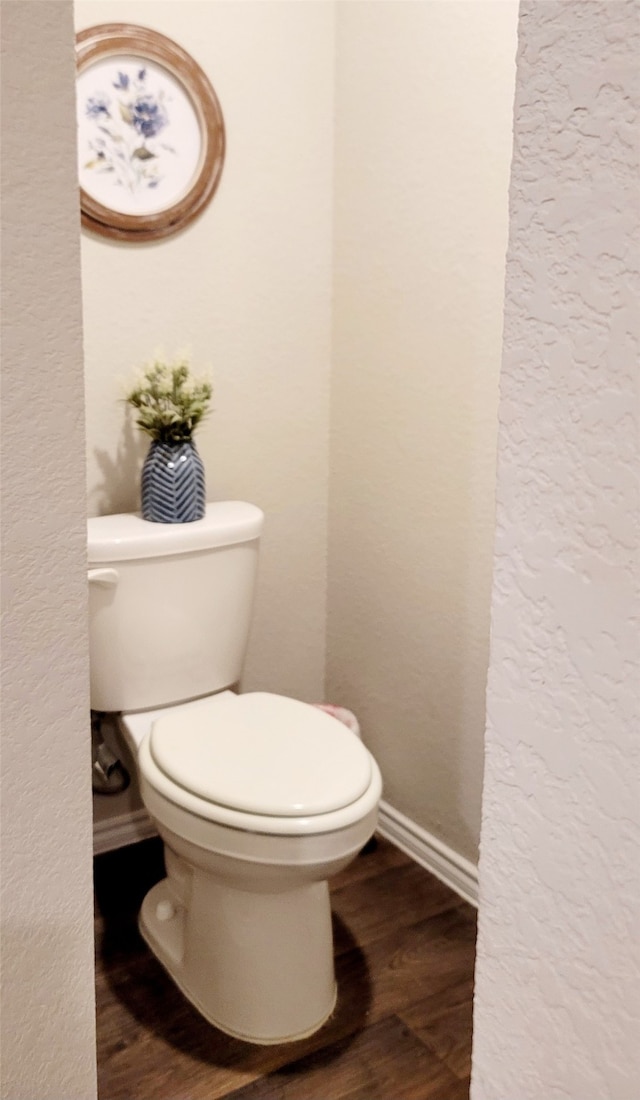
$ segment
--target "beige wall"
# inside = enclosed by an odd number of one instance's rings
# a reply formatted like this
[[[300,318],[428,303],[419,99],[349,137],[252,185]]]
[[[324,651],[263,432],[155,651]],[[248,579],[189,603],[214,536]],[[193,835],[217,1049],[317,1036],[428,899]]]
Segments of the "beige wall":
[[[73,30],[71,4],[13,0],[1,4],[2,67],[2,652],[1,656],[2,828],[2,982],[0,1095],[8,1100],[87,1100],[96,1095],[95,1068],[91,863],[92,846],[86,622],[84,452],[79,236],[75,154]]]
[[[194,2],[84,2],[76,3],[77,27],[111,21],[137,22],[156,29],[179,42],[207,72],[220,99],[227,130],[227,155],[219,190],[204,214],[181,234],[150,246],[119,244],[83,233],[82,249],[87,401],[89,514],[138,508],[138,472],[147,444],[126,418],[120,380],[162,346],[169,355],[190,346],[194,363],[212,366],[215,412],[198,432],[197,442],[206,466],[209,499],[249,499],[266,511],[257,609],[244,684],[246,689],[272,689],[313,701],[322,697],[324,677],[330,342],[334,9],[330,3]]]
[[[328,694],[352,707],[361,718],[365,738],[381,764],[387,802],[462,855],[475,860],[479,830],[494,498],[494,472],[516,33],[517,3],[377,3],[338,5],[335,217],[334,234],[335,286],[328,645]]]
[[[523,3],[520,26],[499,452],[497,535],[492,610],[492,652],[488,693],[487,753],[480,869],[480,909],[475,1016],[473,1100],[565,1100],[636,1100],[640,1081],[640,865],[640,757],[638,752],[640,647],[637,352],[640,342],[638,220],[639,11],[632,3]]]

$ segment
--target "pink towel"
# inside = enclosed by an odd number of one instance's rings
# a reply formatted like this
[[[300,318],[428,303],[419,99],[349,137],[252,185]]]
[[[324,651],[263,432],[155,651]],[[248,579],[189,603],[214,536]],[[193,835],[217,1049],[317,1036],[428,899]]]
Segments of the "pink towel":
[[[316,707],[340,721],[350,729],[354,734],[360,738],[361,737],[359,723],[355,715],[349,710],[340,706],[329,704],[315,704]]]

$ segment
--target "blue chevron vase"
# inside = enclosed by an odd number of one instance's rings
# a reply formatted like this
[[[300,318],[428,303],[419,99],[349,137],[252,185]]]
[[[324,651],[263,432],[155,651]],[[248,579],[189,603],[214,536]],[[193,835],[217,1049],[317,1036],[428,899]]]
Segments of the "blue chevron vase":
[[[153,441],[142,469],[141,493],[143,519],[160,523],[188,523],[201,519],[205,512],[205,480],[203,464],[193,442],[166,443]]]

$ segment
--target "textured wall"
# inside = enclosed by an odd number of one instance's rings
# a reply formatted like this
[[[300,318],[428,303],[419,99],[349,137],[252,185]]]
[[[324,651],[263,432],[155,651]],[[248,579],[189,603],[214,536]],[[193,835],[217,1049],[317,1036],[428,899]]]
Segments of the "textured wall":
[[[95,1069],[91,858],[92,850],[86,630],[85,500],[79,234],[75,155],[73,29],[71,3],[25,2],[2,2],[2,624],[2,1063],[0,1093],[7,1100],[88,1100],[95,1095]]]
[[[77,27],[115,20],[149,25],[179,42],[207,72],[219,96],[227,129],[227,155],[219,190],[205,213],[184,232],[152,245],[118,244],[82,233],[86,365],[89,514],[114,512],[138,508],[138,474],[148,443],[132,426],[120,401],[123,379],[161,345],[169,355],[189,346],[195,362],[211,366],[215,383],[214,412],[198,431],[197,442],[206,466],[209,499],[244,498],[265,508],[267,523],[262,546],[258,599],[244,686],[248,689],[273,689],[311,700],[322,697],[324,677],[328,456],[333,138],[333,4],[265,2],[77,2]]]
[[[488,708],[487,751],[480,870],[480,911],[472,1100],[637,1100],[640,1087],[640,882],[639,878],[640,804],[639,680],[637,355],[638,345],[638,72],[640,8],[633,3],[524,3],[520,27],[499,453],[498,510]]]
[[[335,221],[334,370],[332,384],[332,436],[328,658],[328,694],[354,708],[361,719],[365,738],[381,764],[388,802],[470,860],[476,858],[479,832],[493,530],[498,396],[516,40],[517,3],[376,3],[338,4]]]

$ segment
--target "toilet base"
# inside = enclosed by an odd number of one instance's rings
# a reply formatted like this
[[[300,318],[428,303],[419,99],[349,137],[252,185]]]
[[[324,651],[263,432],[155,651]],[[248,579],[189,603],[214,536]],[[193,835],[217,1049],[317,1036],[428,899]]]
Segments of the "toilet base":
[[[334,1011],[337,993],[334,972],[331,915],[327,882],[313,883],[280,893],[262,893],[239,890],[192,867],[188,904],[180,903],[169,879],[162,880],[146,894],[139,917],[140,934],[181,991],[207,1021],[231,1036],[259,1045],[271,1045],[304,1039],[319,1029]]]

